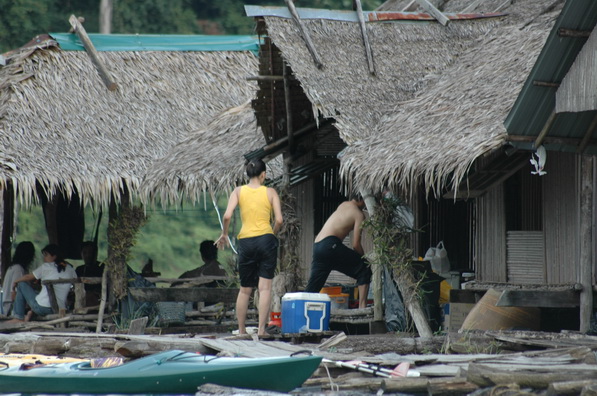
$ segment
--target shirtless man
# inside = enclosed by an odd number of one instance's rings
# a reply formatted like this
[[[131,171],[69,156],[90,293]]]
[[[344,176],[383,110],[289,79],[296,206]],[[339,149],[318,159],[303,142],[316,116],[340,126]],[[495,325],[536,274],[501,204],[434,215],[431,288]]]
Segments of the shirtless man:
[[[362,211],[366,204],[362,198],[358,196],[340,204],[336,210],[328,219],[315,239],[313,250],[313,259],[309,281],[306,288],[306,292],[318,293],[324,285],[331,271],[335,270],[356,279],[359,292],[359,308],[365,308],[372,272],[367,262],[363,257],[364,253],[361,243],[361,227],[365,217]],[[343,244],[343,240],[353,230],[352,244],[353,250]]]

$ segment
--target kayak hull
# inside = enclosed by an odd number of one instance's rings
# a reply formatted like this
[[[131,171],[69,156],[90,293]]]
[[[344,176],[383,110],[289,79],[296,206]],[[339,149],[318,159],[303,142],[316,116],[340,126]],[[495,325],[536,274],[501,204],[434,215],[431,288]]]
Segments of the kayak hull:
[[[13,367],[0,370],[0,388],[3,393],[42,393],[46,394],[87,393],[97,394],[116,393],[120,394],[159,393],[196,393],[198,386],[208,383],[234,387],[288,392],[298,387],[311,376],[323,358],[315,356],[280,357],[264,358],[233,358],[202,355],[180,351],[168,351],[142,358],[116,367],[94,368],[87,362],[51,364],[25,370]]]

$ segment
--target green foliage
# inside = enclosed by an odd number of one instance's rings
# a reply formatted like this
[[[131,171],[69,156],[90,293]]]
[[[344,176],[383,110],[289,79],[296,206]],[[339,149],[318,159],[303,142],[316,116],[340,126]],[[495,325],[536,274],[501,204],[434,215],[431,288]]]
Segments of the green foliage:
[[[255,25],[253,18],[245,17],[244,4],[266,6],[286,6],[282,0],[217,0],[146,0],[142,1],[130,0],[113,0],[112,33],[149,34],[253,34]],[[20,47],[37,35],[52,32],[67,32],[71,27],[68,21],[70,14],[85,17],[84,27],[89,33],[99,32],[99,0],[0,0],[0,53]],[[296,7],[348,10],[352,10],[352,0],[295,0]],[[372,10],[382,4],[383,0],[362,0],[363,10]]]
[[[135,271],[140,272],[148,259],[152,258],[154,271],[161,272],[162,277],[177,278],[184,272],[195,268],[203,264],[199,252],[199,244],[206,239],[216,240],[220,233],[220,227],[217,214],[210,201],[203,206],[186,205],[181,208],[147,209],[148,221],[141,229],[130,252],[128,263]],[[15,244],[28,239],[34,243],[37,253],[36,263],[41,263],[40,249],[48,243],[41,206],[35,206],[30,209],[18,211]],[[99,260],[104,261],[107,256],[107,236],[108,213],[104,212],[101,217],[98,242]],[[92,240],[99,214],[87,206],[85,210],[85,240]],[[231,275],[234,267],[234,259],[231,249],[218,252],[218,259]],[[217,204],[221,214],[225,208],[227,197],[222,197]],[[68,259],[75,266],[82,264],[82,261]],[[231,235],[239,231],[231,227]]]

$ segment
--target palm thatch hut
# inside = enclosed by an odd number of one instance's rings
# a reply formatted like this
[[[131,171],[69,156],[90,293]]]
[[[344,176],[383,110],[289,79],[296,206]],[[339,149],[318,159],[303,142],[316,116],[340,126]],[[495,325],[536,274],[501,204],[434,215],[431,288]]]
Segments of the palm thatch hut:
[[[4,55],[5,65],[0,68],[0,132],[2,165],[0,171],[0,186],[4,193],[5,216],[2,252],[4,266],[9,258],[13,201],[22,205],[45,204],[46,217],[53,216],[47,203],[58,197],[66,202],[102,206],[127,200],[143,199],[139,186],[151,162],[166,155],[168,150],[189,133],[204,127],[217,115],[226,109],[240,105],[254,96],[255,83],[247,80],[247,76],[254,74],[258,63],[256,55],[258,40],[255,36],[165,36],[88,35],[98,51],[96,56],[108,71],[116,85],[116,90],[110,90],[103,84],[95,64],[75,34],[51,34],[37,37],[24,47]],[[54,229],[48,229],[50,241],[55,241],[59,233]],[[63,218],[56,227],[66,224]]]
[[[259,90],[253,103],[259,123],[269,141],[286,139],[287,129],[278,127],[288,119],[293,120],[292,130],[298,130],[311,122],[332,121],[336,140],[332,150],[318,155],[322,142],[314,139],[301,143],[293,156],[292,175],[323,159],[327,159],[327,168],[318,168],[309,180],[298,188],[300,217],[306,222],[302,237],[305,242],[301,254],[306,270],[311,256],[310,242],[329,214],[343,198],[343,191],[363,188],[379,193],[387,187],[395,189],[405,180],[396,179],[397,172],[387,172],[390,167],[413,166],[410,202],[417,209],[418,182],[425,179],[419,165],[426,165],[425,156],[430,156],[438,161],[447,160],[437,149],[443,144],[438,140],[436,149],[428,150],[434,145],[433,136],[417,126],[422,120],[436,128],[435,121],[426,118],[424,106],[431,107],[441,89],[435,86],[446,71],[453,73],[464,67],[461,74],[469,87],[477,81],[490,81],[491,87],[481,86],[481,90],[497,90],[502,96],[515,95],[520,85],[503,93],[490,62],[479,62],[488,52],[495,58],[516,60],[516,54],[522,55],[529,68],[535,58],[519,49],[516,40],[524,37],[516,30],[542,12],[548,2],[520,3],[499,8],[504,2],[484,2],[468,12],[478,13],[462,15],[455,12],[464,9],[460,3],[445,2],[447,15],[453,19],[447,27],[425,19],[424,14],[386,11],[365,12],[366,28],[373,59],[374,73],[370,69],[358,20],[354,12],[298,9],[303,27],[313,44],[323,66],[319,68],[302,37],[301,29],[286,9],[271,7],[263,8],[246,6],[247,15],[257,18],[257,31],[264,36],[261,55]],[[471,104],[479,101],[486,91],[474,92],[464,90],[457,84],[445,83],[450,91],[436,108],[458,106],[460,98],[471,98]],[[415,255],[424,255],[424,250],[440,241],[441,233],[430,228],[428,233],[417,236]],[[389,127],[387,132],[377,139],[383,131],[377,129],[394,113],[403,115],[408,121],[402,135]],[[290,118],[281,98],[283,81],[273,79],[282,75],[290,76]],[[472,249],[468,244],[451,251],[454,260],[461,256],[462,267],[466,268]],[[422,224],[428,224],[430,216],[437,216],[437,208],[429,208],[423,196],[425,216],[418,216]],[[459,203],[451,216],[470,218],[471,208]],[[525,74],[516,62],[509,70],[516,71],[519,85]],[[493,103],[488,98],[485,107],[486,117],[491,117]],[[527,46],[537,45],[541,40],[534,36]],[[499,14],[479,14],[483,7]],[[511,33],[517,34],[508,41],[499,39]],[[514,45],[517,52],[507,49],[506,45]],[[450,109],[443,114],[449,121]],[[275,89],[279,93],[277,97],[271,94]],[[338,156],[344,164],[339,168]],[[478,149],[473,155],[486,152]],[[445,125],[435,131],[445,131]],[[545,36],[548,27],[541,30]],[[503,54],[512,52],[512,57]]]

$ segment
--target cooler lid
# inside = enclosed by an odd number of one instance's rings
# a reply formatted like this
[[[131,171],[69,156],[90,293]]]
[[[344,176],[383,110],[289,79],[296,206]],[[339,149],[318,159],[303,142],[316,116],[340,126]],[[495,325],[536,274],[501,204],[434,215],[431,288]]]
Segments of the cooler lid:
[[[331,300],[328,294],[320,293],[295,292],[293,293],[287,293],[282,297],[282,301],[297,300],[319,301],[323,301],[327,302]]]

